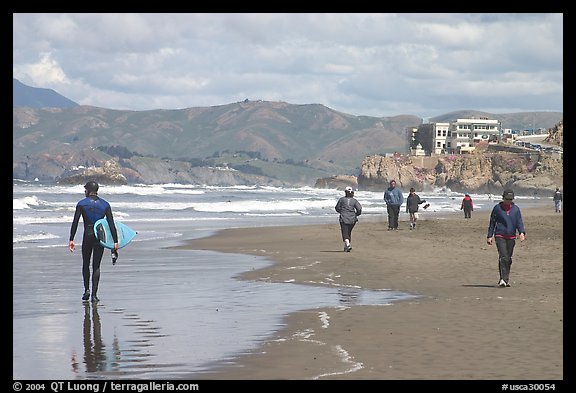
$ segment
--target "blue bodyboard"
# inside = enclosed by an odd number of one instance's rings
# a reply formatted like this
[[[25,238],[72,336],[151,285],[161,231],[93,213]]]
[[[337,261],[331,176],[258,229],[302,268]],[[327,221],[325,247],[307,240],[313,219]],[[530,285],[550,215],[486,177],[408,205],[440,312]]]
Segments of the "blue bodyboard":
[[[114,242],[108,221],[104,217],[103,219],[97,220],[94,225],[94,232],[96,237],[100,242],[103,247],[110,249],[114,249]],[[131,242],[134,237],[136,236],[137,232],[132,229],[125,224],[119,221],[115,221],[116,231],[117,229],[119,248],[122,248]]]

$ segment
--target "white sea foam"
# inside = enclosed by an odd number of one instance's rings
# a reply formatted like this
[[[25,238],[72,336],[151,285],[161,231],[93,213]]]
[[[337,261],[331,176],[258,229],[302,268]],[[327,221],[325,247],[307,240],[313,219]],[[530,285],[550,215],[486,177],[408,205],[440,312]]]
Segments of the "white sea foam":
[[[223,187],[169,183],[171,184],[106,186],[101,187],[100,196],[111,203],[115,219],[134,224],[139,223],[159,224],[192,222],[198,229],[269,225],[296,225],[306,223],[324,222],[338,219],[334,207],[337,201],[343,195],[342,190],[307,187],[239,186]],[[48,233],[53,231],[46,229],[50,225],[63,225],[67,231],[72,220],[77,202],[84,197],[83,185],[66,186],[56,185],[43,185],[37,182],[14,182],[13,184],[13,206],[14,242],[39,246],[52,238],[39,236],[34,242],[21,239],[31,234],[25,228],[30,226],[35,227],[35,233]],[[426,216],[459,212],[463,194],[453,192],[448,189],[435,189],[418,193],[431,204],[427,210],[420,209],[421,218],[425,220]],[[366,191],[358,190],[356,196],[363,206],[363,216],[386,215],[386,207],[383,200],[383,192]],[[475,211],[490,210],[500,199],[488,194],[472,194]],[[518,196],[517,201],[520,205],[542,203],[542,199]],[[400,214],[406,214],[402,208]]]
[[[31,242],[39,240],[53,239],[57,239],[61,237],[59,236],[54,234],[42,232],[38,232],[40,233],[23,234],[13,238],[13,243],[27,242]]]

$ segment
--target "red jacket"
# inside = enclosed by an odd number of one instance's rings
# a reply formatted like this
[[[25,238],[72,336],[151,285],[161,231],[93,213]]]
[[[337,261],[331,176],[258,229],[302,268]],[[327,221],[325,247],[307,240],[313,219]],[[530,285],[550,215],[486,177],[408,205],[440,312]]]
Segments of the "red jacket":
[[[461,208],[461,210],[467,208],[473,211],[473,202],[470,196],[466,195],[462,201]]]

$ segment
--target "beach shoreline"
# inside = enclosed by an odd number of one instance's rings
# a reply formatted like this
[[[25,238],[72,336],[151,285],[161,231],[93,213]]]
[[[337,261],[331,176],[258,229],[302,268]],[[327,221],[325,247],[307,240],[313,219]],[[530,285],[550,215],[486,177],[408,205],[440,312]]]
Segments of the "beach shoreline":
[[[419,221],[417,230],[411,231],[405,217],[398,232],[387,232],[386,217],[361,218],[353,233],[353,252],[343,252],[338,223],[282,227],[226,229],[206,238],[193,239],[176,248],[254,255],[268,258],[275,263],[264,268],[239,274],[240,279],[398,291],[418,295],[415,299],[394,302],[390,305],[356,306],[305,310],[287,315],[284,326],[256,350],[215,365],[210,372],[190,375],[190,379],[237,380],[313,380],[317,379],[356,380],[534,380],[559,381],[563,379],[563,216],[549,206],[522,209],[527,234],[525,243],[518,241],[514,254],[510,288],[498,288],[497,250],[485,243],[489,211],[472,212],[472,219],[464,219],[463,214],[451,214],[428,217]]]

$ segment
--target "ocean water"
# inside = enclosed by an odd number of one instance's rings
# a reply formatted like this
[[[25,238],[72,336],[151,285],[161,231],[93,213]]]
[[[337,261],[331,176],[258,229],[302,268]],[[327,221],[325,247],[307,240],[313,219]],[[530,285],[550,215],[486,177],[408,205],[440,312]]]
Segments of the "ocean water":
[[[331,189],[266,187],[262,186],[222,187],[173,184],[117,186],[102,186],[99,195],[111,203],[115,217],[139,232],[130,245],[120,250],[117,264],[113,266],[107,251],[102,262],[98,304],[82,303],[81,248],[82,226],[76,234],[77,251],[71,254],[67,247],[70,227],[76,203],[84,196],[82,186],[43,185],[36,182],[14,181],[13,186],[13,378],[21,379],[174,379],[204,371],[253,349],[283,326],[283,318],[291,312],[326,307],[350,307],[356,304],[382,306],[414,295],[384,289],[367,290],[353,286],[315,286],[259,281],[250,282],[235,279],[241,272],[266,266],[272,262],[262,257],[206,251],[165,249],[189,239],[205,237],[223,228],[338,223],[334,206],[343,191]],[[460,214],[461,194],[442,189],[418,194],[432,205],[420,215]],[[363,206],[363,217],[385,216],[386,211],[381,192],[357,191],[356,196]],[[490,209],[500,198],[473,194],[475,211]],[[536,198],[517,197],[517,202],[523,206],[542,203]],[[340,249],[340,242],[336,239],[335,248]]]

